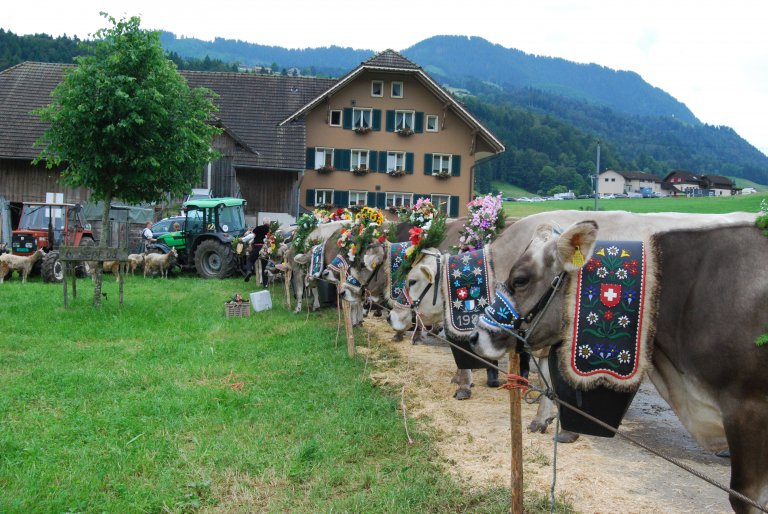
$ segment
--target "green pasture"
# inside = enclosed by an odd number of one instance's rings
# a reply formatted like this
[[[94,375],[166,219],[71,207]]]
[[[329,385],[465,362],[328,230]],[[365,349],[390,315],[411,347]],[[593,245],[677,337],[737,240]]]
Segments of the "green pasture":
[[[716,213],[724,213],[740,211],[749,212],[758,212],[762,201],[768,202],[768,192],[742,196],[689,198],[688,197],[668,198],[625,198],[598,200],[598,210],[621,210],[640,213],[657,212]],[[594,210],[595,204],[594,199],[578,199],[576,200],[554,200],[539,202],[504,202],[504,210],[508,216],[521,217],[541,212],[564,209],[571,210]]]
[[[92,306],[93,285],[86,279],[78,281],[78,298],[64,311],[61,285],[43,284],[38,276],[23,285],[16,276],[0,288],[0,513],[130,512],[389,512],[508,512],[509,483],[486,489],[451,479],[432,445],[433,433],[412,419],[409,431],[416,444],[408,445],[399,408],[399,391],[375,388],[368,378],[372,366],[362,358],[347,358],[343,332],[337,346],[336,310],[328,308],[319,313],[294,315],[284,308],[280,291],[273,291],[274,309],[244,318],[225,318],[223,302],[237,292],[247,294],[254,286],[237,279],[207,281],[186,275],[167,280],[127,277],[124,306],[118,307],[117,285],[106,274],[104,288],[107,295],[99,309]],[[526,493],[527,512],[547,512],[546,491]],[[572,512],[570,507],[560,505],[557,512]]]

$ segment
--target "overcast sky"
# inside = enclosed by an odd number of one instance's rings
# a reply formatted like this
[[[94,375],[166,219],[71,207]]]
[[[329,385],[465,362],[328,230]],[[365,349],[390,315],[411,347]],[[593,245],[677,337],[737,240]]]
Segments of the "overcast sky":
[[[3,3],[0,27],[20,35],[38,33],[86,37],[108,24],[98,13],[103,10],[116,17],[139,15],[145,28],[169,30],[175,34],[209,40],[218,37],[292,48],[304,48],[334,45],[379,51],[390,48],[400,51],[433,35],[463,35],[483,37],[493,43],[537,55],[559,57],[581,63],[595,63],[615,69],[636,71],[651,85],[659,87],[687,105],[699,119],[708,124],[730,126],[753,145],[768,155],[768,4],[763,0],[480,0],[458,2],[451,0],[416,0],[392,2],[372,2],[364,0],[325,0],[243,1],[231,0],[174,2],[158,0],[28,0]]]

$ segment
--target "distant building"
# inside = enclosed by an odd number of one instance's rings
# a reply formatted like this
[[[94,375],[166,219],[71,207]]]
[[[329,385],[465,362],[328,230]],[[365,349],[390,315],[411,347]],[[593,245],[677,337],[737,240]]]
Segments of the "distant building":
[[[641,190],[649,190],[656,193],[661,193],[662,189],[661,185],[662,181],[658,176],[639,171],[623,172],[608,170],[600,173],[598,193],[603,194],[624,194],[632,192],[641,192]]]

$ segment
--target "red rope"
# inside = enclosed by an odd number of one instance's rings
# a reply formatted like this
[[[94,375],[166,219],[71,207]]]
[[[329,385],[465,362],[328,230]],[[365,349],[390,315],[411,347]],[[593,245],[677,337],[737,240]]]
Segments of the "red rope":
[[[511,374],[506,374],[506,383],[498,387],[501,389],[505,389],[509,390],[514,389],[520,389],[522,394],[526,394],[530,384],[529,385],[529,380],[519,375]]]

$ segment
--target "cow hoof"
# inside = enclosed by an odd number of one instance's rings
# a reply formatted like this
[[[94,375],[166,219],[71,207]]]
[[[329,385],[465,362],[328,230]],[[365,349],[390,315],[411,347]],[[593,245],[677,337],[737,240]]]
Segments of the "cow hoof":
[[[496,388],[500,386],[498,375],[498,370],[491,368],[487,368],[487,386],[490,387]]]
[[[579,434],[573,432],[561,430],[556,437],[557,442],[567,444],[575,442],[579,438]]]
[[[382,311],[380,310],[375,310],[374,313],[374,317],[382,317]]]
[[[729,449],[727,449],[715,453],[715,455],[718,457],[731,459],[731,455]]]
[[[402,333],[398,332],[392,337],[392,341],[395,342],[399,342],[403,341],[404,337]]]
[[[549,423],[536,420],[533,420],[526,429],[532,433],[545,433]]]
[[[465,400],[470,398],[471,396],[471,391],[470,389],[460,388],[462,389],[457,389],[457,391],[453,395],[455,399],[460,400]]]

